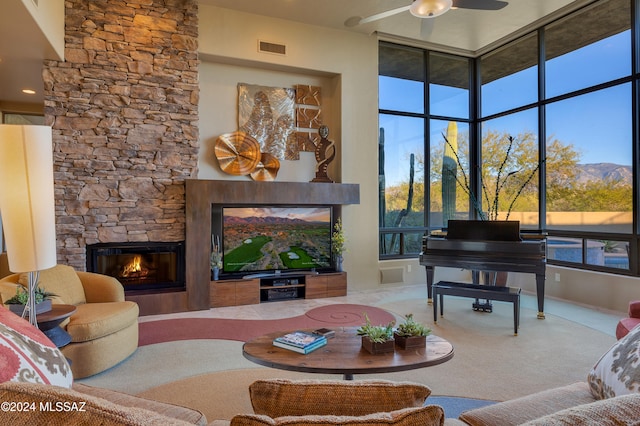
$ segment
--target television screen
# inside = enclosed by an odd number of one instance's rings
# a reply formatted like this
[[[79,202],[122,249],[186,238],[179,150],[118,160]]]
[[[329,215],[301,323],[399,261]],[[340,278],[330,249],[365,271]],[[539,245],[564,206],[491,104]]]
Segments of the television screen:
[[[322,269],[331,267],[331,236],[332,230],[331,207],[223,207],[223,273],[312,269]]]

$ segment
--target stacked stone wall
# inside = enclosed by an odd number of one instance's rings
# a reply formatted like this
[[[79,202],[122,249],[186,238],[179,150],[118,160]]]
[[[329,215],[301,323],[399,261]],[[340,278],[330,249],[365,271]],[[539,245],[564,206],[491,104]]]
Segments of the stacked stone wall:
[[[197,175],[198,147],[198,11],[197,0],[66,0],[65,61],[46,61],[43,70],[45,90],[45,118],[53,129],[58,262],[83,270],[86,264],[86,245],[101,242],[179,241],[185,240],[185,179]]]

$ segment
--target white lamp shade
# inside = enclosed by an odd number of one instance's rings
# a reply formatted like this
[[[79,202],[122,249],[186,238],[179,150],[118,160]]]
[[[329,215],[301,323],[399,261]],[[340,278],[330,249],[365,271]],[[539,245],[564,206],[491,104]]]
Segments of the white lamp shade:
[[[36,271],[50,268],[56,265],[56,243],[52,143],[52,132],[50,126],[22,125],[4,125],[0,126],[0,213],[2,218],[8,257],[9,269],[15,273]]]
[[[452,0],[415,0],[410,7],[410,13],[415,16],[421,18],[429,18],[436,17],[443,14],[449,10],[452,6]]]

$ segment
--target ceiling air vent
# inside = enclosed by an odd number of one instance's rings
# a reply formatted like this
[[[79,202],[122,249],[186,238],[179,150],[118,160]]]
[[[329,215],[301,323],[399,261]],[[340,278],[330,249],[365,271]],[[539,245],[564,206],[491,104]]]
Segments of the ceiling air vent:
[[[258,40],[258,51],[262,53],[267,53],[281,55],[286,55],[286,45],[282,44],[264,41],[262,40]]]

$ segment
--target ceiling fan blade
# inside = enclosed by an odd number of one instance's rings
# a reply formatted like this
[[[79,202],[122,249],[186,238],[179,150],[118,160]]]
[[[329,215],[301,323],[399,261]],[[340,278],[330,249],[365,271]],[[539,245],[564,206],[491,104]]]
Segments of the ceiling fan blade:
[[[345,21],[345,26],[349,27],[353,27],[359,25],[365,24],[371,22],[386,18],[403,12],[409,10],[410,6],[402,7],[383,12],[366,17],[351,17]]]
[[[453,6],[451,7],[458,8],[470,9],[483,10],[499,10],[507,6],[509,2],[497,0],[453,0]]]
[[[421,23],[420,32],[420,39],[425,40],[432,34],[436,21],[435,19],[422,19],[420,23]]]

